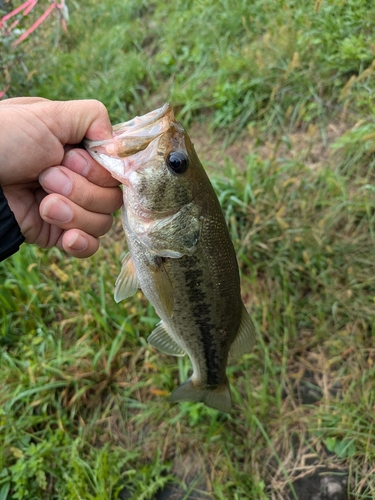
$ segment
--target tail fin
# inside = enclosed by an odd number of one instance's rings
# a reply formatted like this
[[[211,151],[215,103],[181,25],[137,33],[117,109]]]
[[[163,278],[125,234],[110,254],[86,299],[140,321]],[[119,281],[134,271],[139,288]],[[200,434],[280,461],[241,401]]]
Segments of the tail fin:
[[[190,401],[188,402],[202,402],[207,406],[223,412],[229,412],[232,404],[229,383],[227,383],[214,389],[208,387],[195,385],[190,378],[187,381],[182,384],[176,389],[173,391],[169,398],[169,402],[173,403]]]

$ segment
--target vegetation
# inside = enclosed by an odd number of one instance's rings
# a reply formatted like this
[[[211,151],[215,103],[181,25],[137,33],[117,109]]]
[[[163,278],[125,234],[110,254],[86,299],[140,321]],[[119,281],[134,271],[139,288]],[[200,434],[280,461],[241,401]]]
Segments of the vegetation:
[[[232,499],[297,499],[296,480],[324,466],[347,478],[347,494],[362,500],[374,498],[375,492],[375,343],[375,173],[374,78],[375,62],[375,15],[371,0],[340,0],[308,2],[259,0],[176,2],[121,0],[71,3],[70,24],[53,51],[47,48],[56,35],[55,24],[33,34],[19,48],[18,58],[25,66],[14,64],[8,96],[37,95],[52,99],[97,98],[107,104],[113,123],[150,110],[169,99],[175,104],[218,193],[238,255],[241,270],[243,295],[258,330],[257,347],[228,369],[235,405],[229,416],[195,403],[170,406],[165,399],[173,388],[188,376],[189,361],[165,356],[147,346],[146,338],[159,319],[142,294],[116,305],[112,291],[126,247],[118,218],[95,257],[80,262],[54,249],[47,251],[24,245],[19,253],[0,264],[0,499],[154,499],[167,485],[177,488],[184,499],[194,490],[199,498]]]

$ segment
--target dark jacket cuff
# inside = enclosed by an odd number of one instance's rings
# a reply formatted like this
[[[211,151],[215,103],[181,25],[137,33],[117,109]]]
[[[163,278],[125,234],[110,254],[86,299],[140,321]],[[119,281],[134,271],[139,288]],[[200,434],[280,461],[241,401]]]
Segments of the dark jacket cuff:
[[[25,238],[22,234],[19,226],[12,211],[10,209],[6,197],[4,196],[2,188],[0,186],[0,262],[18,251],[21,244],[24,242]]]

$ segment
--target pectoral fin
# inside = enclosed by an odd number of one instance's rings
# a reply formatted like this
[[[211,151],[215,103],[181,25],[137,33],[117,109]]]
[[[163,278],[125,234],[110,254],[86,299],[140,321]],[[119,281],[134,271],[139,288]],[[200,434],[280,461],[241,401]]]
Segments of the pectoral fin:
[[[122,264],[122,268],[120,273],[116,281],[114,298],[117,303],[126,298],[132,295],[139,289],[138,280],[136,273],[133,262],[129,253],[124,257]]]
[[[174,294],[173,285],[165,268],[162,258],[158,257],[156,265],[150,263],[150,268],[152,275],[156,288],[158,297],[162,304],[164,306],[170,317],[173,317],[174,303]]]
[[[200,208],[193,202],[184,206],[176,213],[154,221],[145,227],[140,227],[134,228],[134,232],[140,241],[152,252],[160,256],[168,258],[179,258],[185,255],[191,256],[195,253],[200,239],[201,234],[202,218],[200,214]]]
[[[242,309],[241,320],[239,330],[236,337],[231,346],[229,353],[231,357],[238,358],[243,354],[251,351],[251,350],[254,345],[256,336],[255,335],[255,329],[252,321],[244,305],[243,305]]]
[[[162,352],[169,355],[178,356],[184,356],[185,352],[175,341],[168,332],[164,326],[163,322],[160,322],[155,329],[148,338],[148,343]]]

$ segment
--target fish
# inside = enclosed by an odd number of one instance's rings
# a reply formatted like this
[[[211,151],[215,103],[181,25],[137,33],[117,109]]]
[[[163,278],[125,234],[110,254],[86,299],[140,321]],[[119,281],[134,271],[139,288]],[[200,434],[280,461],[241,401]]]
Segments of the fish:
[[[174,356],[189,356],[192,367],[192,375],[169,395],[169,402],[203,402],[206,406],[228,413],[233,405],[226,370],[229,358],[236,358],[252,350],[255,342],[255,328],[241,298],[240,277],[236,254],[218,198],[202,165],[187,132],[175,118],[172,105],[168,103],[160,108],[114,126],[112,139],[100,141],[85,140],[85,147],[92,157],[123,184],[123,198],[122,221],[129,251],[124,257],[121,270],[115,285],[114,299],[117,303],[141,289],[161,320],[148,338],[148,343],[163,353]]]

